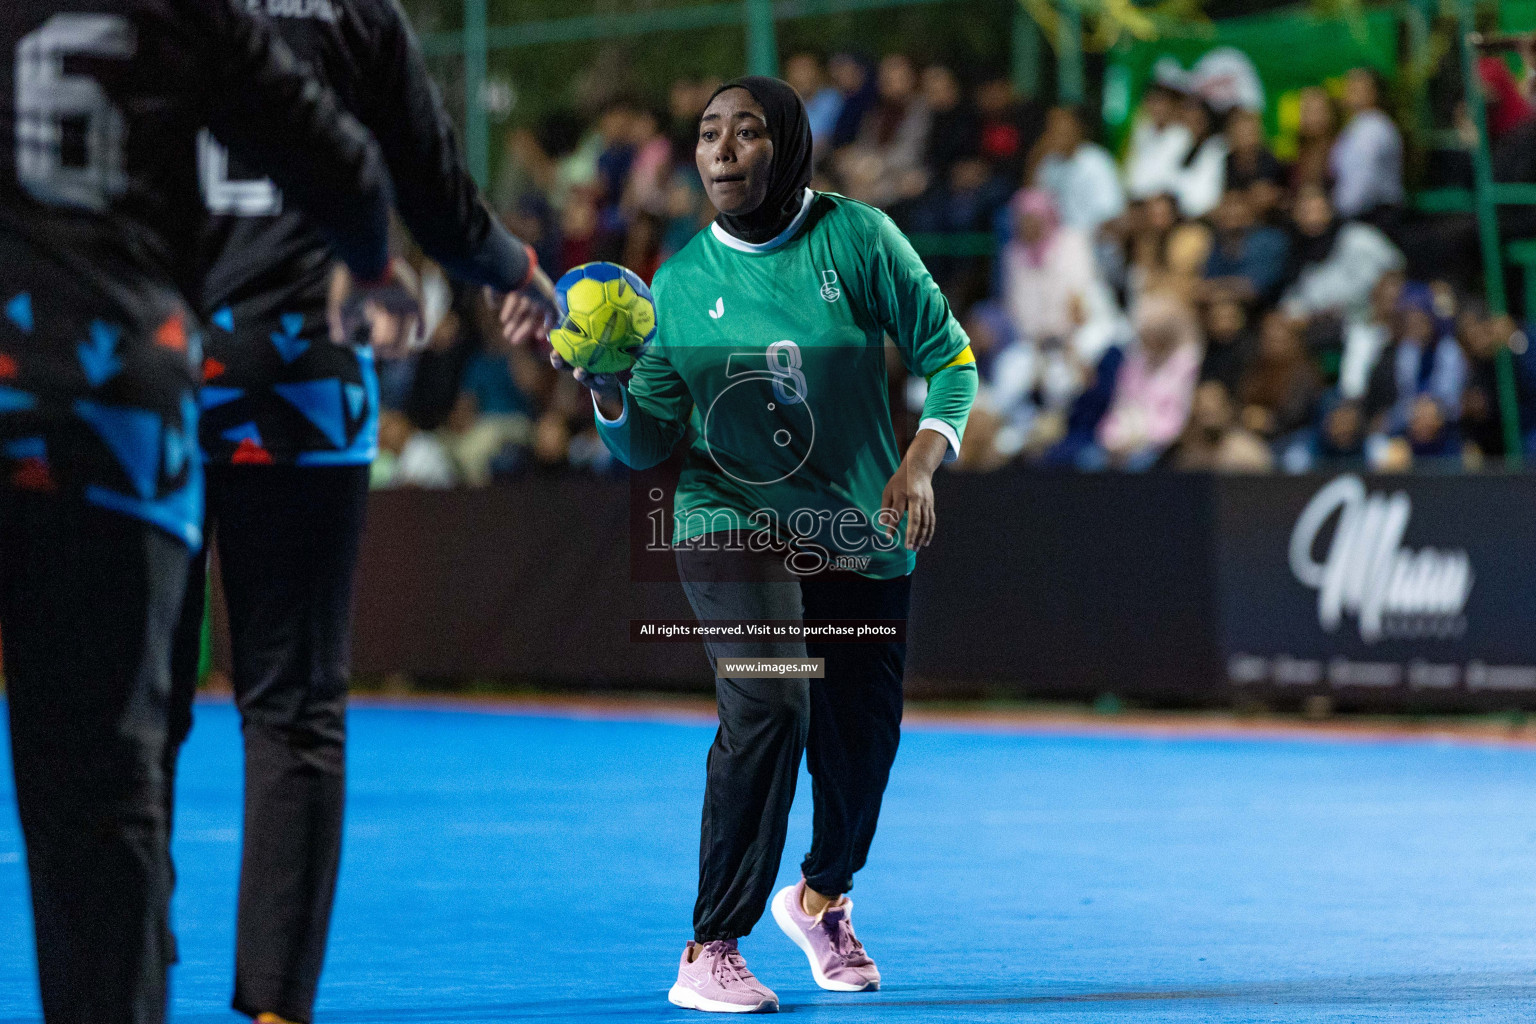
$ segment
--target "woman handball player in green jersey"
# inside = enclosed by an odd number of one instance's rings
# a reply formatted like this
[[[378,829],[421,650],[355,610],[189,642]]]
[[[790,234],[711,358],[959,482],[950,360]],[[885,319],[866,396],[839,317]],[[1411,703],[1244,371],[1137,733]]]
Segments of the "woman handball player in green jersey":
[[[935,533],[932,473],[955,456],[978,382],[968,340],[917,254],[887,216],[867,205],[811,190],[812,142],[806,111],[792,87],[774,78],[748,76],[717,89],[700,121],[695,161],[719,218],[662,266],[653,284],[659,330],[625,386],[612,377],[573,371],[593,392],[599,433],[616,456],[633,468],[648,468],[688,445],[674,508],[674,545],[681,579],[697,617],[703,621],[906,620],[915,554]],[[722,1012],[775,1011],[778,998],[749,971],[736,945],[761,918],[777,875],[802,752],[806,754],[814,788],[814,835],[799,883],[772,895],[774,920],[805,953],[821,988],[852,992],[878,989],[881,975],[852,930],[849,891],[868,854],[899,736],[905,643],[796,641],[706,643],[712,658],[823,658],[825,677],[727,678],[716,676],[719,728],[708,758],[693,941],[686,945],[670,1000],[680,1006]],[[907,367],[930,383],[918,433],[901,458],[887,398],[884,338],[891,337]],[[504,316],[509,340],[524,341],[536,331],[536,312],[513,301]]]

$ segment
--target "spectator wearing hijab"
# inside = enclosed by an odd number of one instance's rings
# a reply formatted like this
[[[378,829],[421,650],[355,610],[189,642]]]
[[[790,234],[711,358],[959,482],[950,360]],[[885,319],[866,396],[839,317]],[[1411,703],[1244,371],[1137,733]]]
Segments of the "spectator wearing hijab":
[[[1052,196],[1062,224],[1092,235],[1103,223],[1124,213],[1125,199],[1114,160],[1103,147],[1087,140],[1082,115],[1073,107],[1059,106],[1049,112],[1045,130],[1031,154],[1031,181],[1034,187],[1048,191]]]
[[[1460,437],[1458,427],[1462,397],[1467,381],[1467,360],[1453,332],[1452,323],[1438,311],[1435,290],[1420,281],[1405,284],[1399,303],[1395,344],[1391,359],[1382,369],[1390,368],[1397,396],[1385,419],[1385,434],[1406,439],[1415,456],[1442,457],[1458,453]]]
[[[1136,340],[1119,371],[1110,405],[1097,430],[1098,450],[1085,458],[1085,468],[1109,466],[1135,470],[1148,468],[1183,433],[1189,414],[1202,354],[1199,327],[1188,306],[1170,295],[1155,293],[1143,297],[1136,315]]]
[[[1231,296],[1218,296],[1207,304],[1203,317],[1206,339],[1206,346],[1200,370],[1200,381],[1219,383],[1230,397],[1237,395],[1243,373],[1253,360],[1258,341],[1249,325],[1246,305]]]
[[[1403,182],[1403,145],[1399,129],[1379,107],[1377,77],[1369,69],[1355,68],[1346,77],[1344,102],[1351,116],[1331,149],[1329,165],[1333,180],[1332,202],[1339,216],[1345,219],[1368,218],[1379,220],[1403,204],[1405,196]]]

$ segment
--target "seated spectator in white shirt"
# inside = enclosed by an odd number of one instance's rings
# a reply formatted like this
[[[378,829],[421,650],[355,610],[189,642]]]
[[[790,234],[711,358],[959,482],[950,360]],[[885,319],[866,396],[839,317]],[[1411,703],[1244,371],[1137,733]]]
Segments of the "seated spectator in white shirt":
[[[1082,115],[1073,108],[1060,105],[1049,112],[1045,130],[1032,152],[1030,181],[1033,186],[1051,192],[1063,225],[1092,235],[1105,222],[1125,212],[1125,196],[1113,158],[1103,147],[1087,140]]]
[[[1187,218],[1201,218],[1215,208],[1225,188],[1228,146],[1215,111],[1199,97],[1187,96],[1180,105],[1180,119],[1191,136],[1191,147],[1179,168],[1173,191],[1178,201],[1180,212]]]
[[[1378,106],[1378,88],[1375,73],[1366,68],[1355,68],[1346,77],[1344,104],[1351,116],[1333,145],[1329,163],[1334,182],[1332,196],[1334,208],[1342,219],[1352,219],[1372,214],[1384,207],[1399,207],[1404,201],[1402,137],[1397,127]]]
[[[1359,222],[1339,223],[1325,193],[1316,185],[1302,188],[1294,204],[1290,269],[1286,272],[1290,282],[1281,297],[1281,305],[1290,316],[1301,318],[1327,313],[1346,318],[1364,315],[1368,307],[1372,289],[1384,274],[1405,267],[1404,256],[1383,233],[1371,225]]]
[[[1126,194],[1133,200],[1146,199],[1156,195],[1175,192],[1184,161],[1193,147],[1193,140],[1188,127],[1178,118],[1181,94],[1168,86],[1154,82],[1145,94],[1131,134],[1125,160]]]

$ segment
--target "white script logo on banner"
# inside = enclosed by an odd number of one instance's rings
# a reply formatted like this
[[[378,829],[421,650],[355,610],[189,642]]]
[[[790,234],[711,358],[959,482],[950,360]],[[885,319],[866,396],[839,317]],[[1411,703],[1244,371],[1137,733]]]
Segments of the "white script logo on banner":
[[[1289,559],[1292,572],[1301,583],[1318,591],[1319,624],[1329,633],[1337,629],[1345,614],[1356,615],[1361,639],[1370,644],[1383,638],[1441,638],[1460,635],[1465,629],[1464,609],[1474,581],[1469,556],[1464,549],[1406,548],[1401,544],[1411,516],[1411,501],[1405,491],[1369,493],[1363,479],[1348,474],[1331,481],[1314,495],[1297,521],[1290,538]],[[1325,525],[1337,514],[1337,521],[1323,561],[1318,561],[1315,553]]]

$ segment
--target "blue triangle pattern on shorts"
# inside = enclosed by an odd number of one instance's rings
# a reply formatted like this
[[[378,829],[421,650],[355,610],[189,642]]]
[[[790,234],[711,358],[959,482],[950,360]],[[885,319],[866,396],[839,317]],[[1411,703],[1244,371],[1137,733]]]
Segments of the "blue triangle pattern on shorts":
[[[96,505],[143,520],[165,531],[194,550],[202,545],[204,476],[200,458],[191,458],[184,485],[160,498],[153,497],[153,490],[139,498],[97,485],[87,486],[85,493],[86,499]],[[194,439],[197,427],[197,406],[189,392],[181,400],[181,436]],[[137,413],[156,419],[157,429],[159,418],[144,410],[116,409],[94,406],[94,412]],[[76,402],[77,411],[83,416],[92,403]],[[157,443],[151,447],[158,458],[159,448]]]
[[[7,317],[17,328],[26,333],[31,333],[35,325],[33,309],[31,296],[29,292],[21,292],[12,298],[5,306],[5,313]]]
[[[122,332],[121,328],[99,321],[93,321],[90,327],[90,340],[77,346],[77,358],[91,388],[98,387],[120,371],[124,365],[116,351]]]
[[[166,475],[172,478],[179,474],[187,462],[188,454],[188,439],[177,429],[168,427],[164,432],[164,463]]]
[[[251,420],[221,432],[221,438],[237,445],[242,442],[247,440],[258,446],[264,446],[257,425]]]
[[[342,382],[336,378],[327,378],[322,380],[273,385],[274,392],[303,414],[335,447],[340,448],[346,445],[346,422],[343,409]]]
[[[244,393],[243,389],[205,386],[199,389],[199,401],[202,408],[207,409],[226,404],[242,397]]]
[[[47,459],[47,448],[45,439],[40,436],[32,436],[17,439],[6,443],[3,448],[3,452],[6,457],[19,460],[24,459]]]
[[[161,454],[161,418],[156,414],[145,409],[105,405],[85,400],[75,402],[76,413],[93,428],[112,452],[142,499],[152,498],[156,490]]]
[[[0,413],[31,410],[37,403],[35,396],[19,390],[7,387],[0,387]]]

